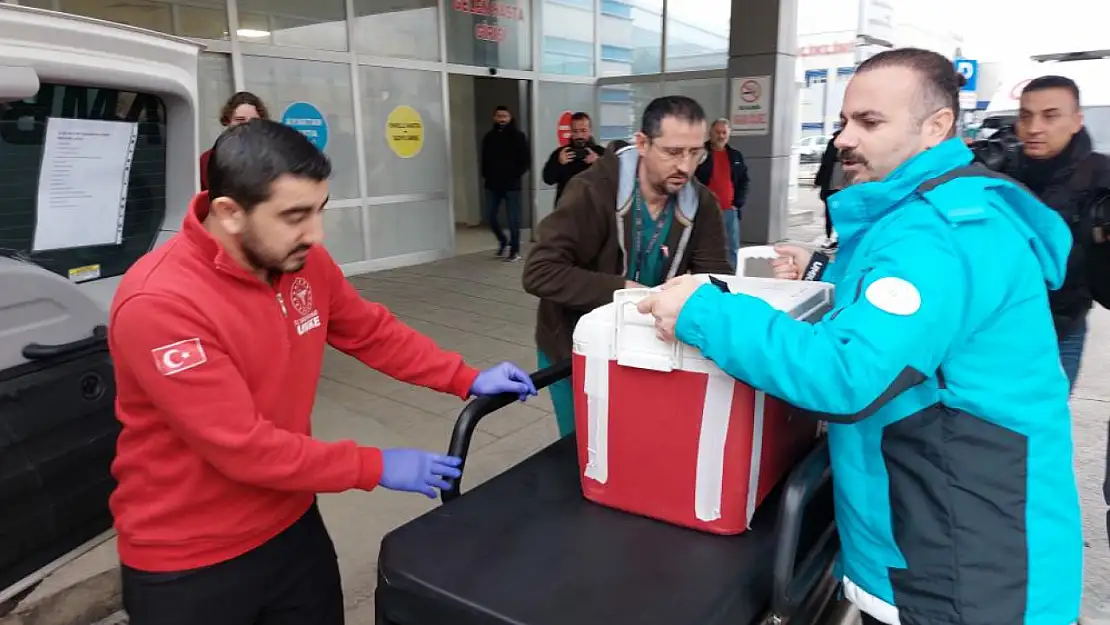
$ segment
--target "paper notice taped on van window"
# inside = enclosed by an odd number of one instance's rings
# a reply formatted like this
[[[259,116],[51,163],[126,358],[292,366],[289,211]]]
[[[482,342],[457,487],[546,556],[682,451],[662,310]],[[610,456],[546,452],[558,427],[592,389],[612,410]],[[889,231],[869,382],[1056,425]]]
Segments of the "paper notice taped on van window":
[[[50,117],[48,121],[39,179],[33,248],[34,252],[121,243],[130,174],[137,137],[137,123],[59,118]]]

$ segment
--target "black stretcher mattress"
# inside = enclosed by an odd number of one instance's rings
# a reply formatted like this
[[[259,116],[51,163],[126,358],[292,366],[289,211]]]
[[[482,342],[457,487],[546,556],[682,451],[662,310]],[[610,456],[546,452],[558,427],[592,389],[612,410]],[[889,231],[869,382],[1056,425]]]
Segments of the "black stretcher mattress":
[[[754,622],[765,610],[770,600],[779,490],[772,494],[758,509],[748,533],[729,537],[702,533],[605,508],[582,498],[573,435],[557,442],[485,484],[391,532],[383,540],[379,560],[378,625],[715,625],[741,625]],[[830,484],[808,506],[800,553],[833,521]]]

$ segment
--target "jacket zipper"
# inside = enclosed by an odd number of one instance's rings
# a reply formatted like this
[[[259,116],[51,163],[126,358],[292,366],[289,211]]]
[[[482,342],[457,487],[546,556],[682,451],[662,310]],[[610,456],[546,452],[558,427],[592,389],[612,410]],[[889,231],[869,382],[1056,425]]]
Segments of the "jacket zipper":
[[[287,310],[282,296],[280,292],[275,293],[277,302],[279,304],[283,317],[288,317]]]

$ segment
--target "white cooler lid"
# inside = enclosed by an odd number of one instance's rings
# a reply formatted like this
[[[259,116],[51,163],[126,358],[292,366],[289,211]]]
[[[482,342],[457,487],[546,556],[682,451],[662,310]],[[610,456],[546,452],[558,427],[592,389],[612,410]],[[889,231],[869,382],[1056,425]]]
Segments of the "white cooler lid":
[[[681,370],[707,372],[716,369],[697,349],[685,344],[663,342],[655,336],[654,321],[650,315],[642,315],[636,309],[636,304],[656,289],[625,289],[614,292],[614,302],[594,310],[580,319],[574,331],[574,352],[585,356],[615,360],[622,365],[661,371]],[[696,276],[701,281],[725,287],[732,293],[742,293],[760,298],[776,309],[784,312],[795,318],[812,322],[817,321],[831,306],[833,286],[829,283],[701,274]]]

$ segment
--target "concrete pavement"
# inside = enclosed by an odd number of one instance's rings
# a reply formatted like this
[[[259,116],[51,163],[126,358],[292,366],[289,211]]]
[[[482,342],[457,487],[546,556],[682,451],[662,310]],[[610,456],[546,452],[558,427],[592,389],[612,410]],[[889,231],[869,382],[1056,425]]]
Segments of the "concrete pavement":
[[[405,322],[436,340],[445,348],[461,352],[470,363],[480,367],[511,359],[530,371],[536,364],[532,333],[536,301],[520,289],[520,264],[497,263],[488,252],[436,263],[356,277],[351,281],[366,298],[386,304]],[[398,383],[337,352],[328,351],[314,413],[315,435],[328,440],[347,438],[382,447],[405,446],[445,449],[455,417],[464,405],[457,399]],[[1100,309],[1094,312],[1083,373],[1072,404],[1078,467],[1089,547],[1087,553],[1087,595],[1110,599],[1110,559],[1101,494],[1110,400],[1110,349],[1110,313]],[[437,505],[425,498],[384,491],[321,496],[321,506],[340,555],[350,625],[372,625],[377,548],[384,533]],[[529,403],[502,410],[484,421],[475,436],[464,485],[473,486],[523,459],[557,438],[550,399],[544,394]],[[114,544],[110,542],[55,574],[32,596],[31,601],[116,566]],[[794,238],[809,240],[821,232],[821,215],[814,222],[791,233]]]

